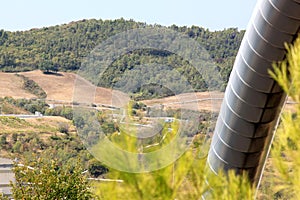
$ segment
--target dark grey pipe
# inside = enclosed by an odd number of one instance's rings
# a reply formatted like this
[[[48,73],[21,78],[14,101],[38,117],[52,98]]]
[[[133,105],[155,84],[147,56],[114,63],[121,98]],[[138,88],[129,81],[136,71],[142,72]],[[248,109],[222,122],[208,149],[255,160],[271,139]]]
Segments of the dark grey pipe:
[[[218,170],[235,170],[238,174],[244,171],[248,172],[249,177],[253,184],[257,184],[265,161],[282,106],[285,100],[286,95],[275,81],[269,75],[268,70],[272,70],[272,63],[281,61],[286,57],[285,43],[291,43],[297,36],[299,32],[300,22],[300,0],[259,0],[255,9],[240,47],[225,93],[220,112],[215,129],[208,157],[208,164],[213,172],[217,173]]]

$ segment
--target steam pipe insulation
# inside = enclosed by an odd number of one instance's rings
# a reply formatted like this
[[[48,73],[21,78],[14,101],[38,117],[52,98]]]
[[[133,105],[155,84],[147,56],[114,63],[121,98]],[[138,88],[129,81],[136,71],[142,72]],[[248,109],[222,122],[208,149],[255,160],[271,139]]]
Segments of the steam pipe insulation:
[[[253,184],[257,184],[267,156],[271,142],[281,109],[286,97],[286,95],[275,81],[269,75],[268,70],[272,70],[272,63],[284,60],[286,55],[285,43],[292,43],[299,33],[300,21],[300,0],[259,0],[254,11],[237,55],[225,93],[220,112],[217,121],[208,156],[207,162],[212,172],[216,173],[220,170],[234,170],[239,174],[246,171]]]

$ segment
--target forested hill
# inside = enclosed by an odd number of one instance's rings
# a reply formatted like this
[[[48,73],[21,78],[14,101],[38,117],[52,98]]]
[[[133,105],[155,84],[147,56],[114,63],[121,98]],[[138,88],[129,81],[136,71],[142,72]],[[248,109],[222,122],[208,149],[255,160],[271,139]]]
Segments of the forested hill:
[[[111,36],[129,29],[154,26],[160,25],[149,25],[131,20],[117,19],[119,20],[98,20],[92,19],[90,20],[83,20],[66,24],[38,29],[32,29],[28,31],[21,31],[11,32],[3,30],[0,31],[0,70],[8,72],[34,70],[36,69],[56,71],[71,71],[76,70],[80,67],[82,59],[89,54],[94,47],[106,39]],[[180,27],[173,25],[168,28],[181,32],[198,41],[201,45],[207,49],[213,59],[220,67],[219,69],[225,80],[231,67],[233,60],[236,54],[242,38],[244,31],[239,31],[234,28],[212,32],[207,29],[195,26],[189,27]],[[122,61],[123,68],[128,68],[128,58]],[[148,52],[146,56],[151,57]]]

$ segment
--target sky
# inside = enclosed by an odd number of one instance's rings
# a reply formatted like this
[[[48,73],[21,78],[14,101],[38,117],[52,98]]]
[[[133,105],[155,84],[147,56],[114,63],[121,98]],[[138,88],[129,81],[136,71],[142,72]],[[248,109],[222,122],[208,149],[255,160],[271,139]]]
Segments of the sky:
[[[32,28],[39,28],[49,26],[62,24],[83,19],[118,19],[122,17],[125,19],[132,19],[136,21],[143,22],[150,24],[159,24],[169,26],[173,24],[180,26],[189,26],[194,25],[214,30],[221,30],[233,27],[241,30],[246,28],[257,0],[146,0],[87,0],[83,1],[73,0],[5,0],[1,2],[0,23],[0,29],[11,31],[22,30],[28,30]]]

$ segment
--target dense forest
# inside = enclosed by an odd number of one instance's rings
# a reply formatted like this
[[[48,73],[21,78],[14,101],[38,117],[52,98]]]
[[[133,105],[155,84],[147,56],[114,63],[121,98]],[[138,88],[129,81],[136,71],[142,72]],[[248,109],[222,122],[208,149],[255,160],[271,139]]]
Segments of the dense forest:
[[[66,24],[25,31],[8,32],[10,31],[0,30],[0,70],[7,72],[27,71],[32,70],[39,69],[45,72],[68,71],[74,71],[79,69],[84,58],[99,44],[108,38],[112,36],[130,29],[149,27],[162,27],[159,25],[150,25],[130,20],[119,19],[117,20],[92,20],[83,20]],[[206,49],[215,63],[223,81],[226,82],[239,46],[244,33],[235,28],[226,29],[222,31],[213,31],[195,26],[189,27],[173,25],[167,28],[180,32],[193,39]],[[162,60],[166,58],[167,65],[175,68],[183,73],[191,83],[194,89],[201,91],[205,87],[201,82],[201,76],[195,78],[195,72],[189,69],[189,63],[175,55],[169,53],[147,50],[124,55],[112,63],[111,70],[106,71],[107,79],[97,83],[100,86],[111,86],[118,75],[118,71],[123,72],[134,67],[134,65],[141,63],[141,61],[148,62],[159,59]]]

